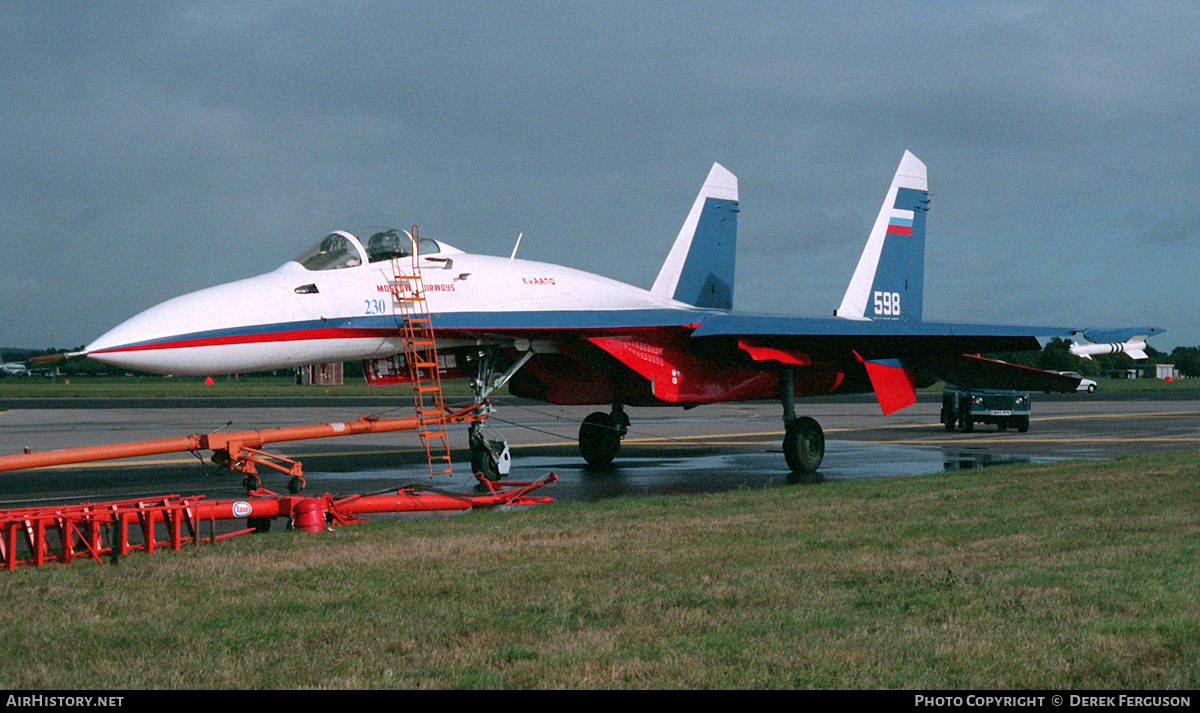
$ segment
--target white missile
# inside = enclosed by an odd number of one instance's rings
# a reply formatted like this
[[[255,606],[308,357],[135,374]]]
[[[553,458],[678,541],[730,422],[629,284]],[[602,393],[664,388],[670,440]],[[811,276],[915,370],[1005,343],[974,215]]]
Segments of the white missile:
[[[1094,355],[1124,353],[1135,359],[1144,359],[1148,357],[1145,351],[1146,346],[1145,336],[1136,336],[1124,342],[1094,343],[1072,343],[1068,350],[1073,355],[1089,359]]]

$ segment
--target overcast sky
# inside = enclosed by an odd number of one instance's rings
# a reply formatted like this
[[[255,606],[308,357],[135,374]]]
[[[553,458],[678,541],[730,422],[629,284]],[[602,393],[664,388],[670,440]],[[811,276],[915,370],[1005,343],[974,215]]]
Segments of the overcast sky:
[[[910,149],[927,164],[933,199],[927,238],[925,319],[1023,324],[1166,327],[1157,349],[1200,344],[1196,313],[1200,262],[1200,3],[1002,2],[825,3],[319,2],[5,2],[0,5],[0,346],[75,347],[170,296],[274,269],[333,228],[350,224],[419,225],[422,234],[473,252],[507,256],[521,232],[520,256],[582,268],[648,289],[713,161],[738,175],[741,201],[735,308],[824,317],[838,305],[902,152]]]

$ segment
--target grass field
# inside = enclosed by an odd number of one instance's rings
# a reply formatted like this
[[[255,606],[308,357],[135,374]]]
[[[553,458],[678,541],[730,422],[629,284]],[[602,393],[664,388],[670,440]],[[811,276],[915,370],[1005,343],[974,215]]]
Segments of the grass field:
[[[116,688],[654,688],[1195,689],[1200,676],[1200,453],[1038,466],[1007,466],[909,478],[803,485],[709,495],[626,499],[442,518],[378,521],[318,535],[280,532],[175,553],[135,554],[103,568],[92,562],[0,573],[3,687],[23,689]]]

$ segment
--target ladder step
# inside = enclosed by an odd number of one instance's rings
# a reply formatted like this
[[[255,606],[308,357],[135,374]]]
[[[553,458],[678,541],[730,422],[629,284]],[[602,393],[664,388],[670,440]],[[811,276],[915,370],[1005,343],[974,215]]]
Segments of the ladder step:
[[[399,259],[392,260],[394,312],[398,319],[402,318],[401,334],[414,397],[418,432],[429,460],[430,474],[452,474],[446,413],[442,403],[439,367],[433,329],[420,268],[415,261],[417,257],[413,256],[414,262],[411,267],[402,264]],[[435,468],[435,459],[442,464]]]

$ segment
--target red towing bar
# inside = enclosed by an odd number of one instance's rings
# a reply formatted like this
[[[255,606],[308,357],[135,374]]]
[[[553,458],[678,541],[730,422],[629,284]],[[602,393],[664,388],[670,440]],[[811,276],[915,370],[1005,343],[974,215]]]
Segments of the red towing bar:
[[[470,495],[413,487],[378,495],[354,495],[337,499],[328,494],[319,497],[279,495],[265,490],[255,490],[242,500],[208,500],[202,495],[184,497],[175,495],[108,502],[0,510],[0,567],[12,571],[19,565],[38,566],[53,562],[66,564],[83,557],[103,564],[102,557],[166,548],[177,551],[186,545],[199,545],[263,530],[272,518],[288,517],[288,528],[314,532],[363,521],[362,514],[465,511],[474,508],[529,506],[554,502],[551,497],[529,495],[533,491],[558,479],[553,472],[540,481],[498,483],[478,478],[487,493]],[[217,536],[215,522],[245,520],[247,527]],[[204,523],[210,523],[210,536],[199,534]]]
[[[191,452],[209,449],[225,456],[214,461],[237,470],[244,470],[229,464],[253,460],[263,465],[271,465],[246,454],[261,454],[257,449],[268,443],[417,429],[420,424],[419,418],[382,419],[360,416],[358,421],[233,432],[219,432],[145,441],[17,454],[0,456],[0,471],[7,471],[178,452]],[[466,423],[479,420],[481,404],[474,404],[446,413],[439,421],[446,424]]]

